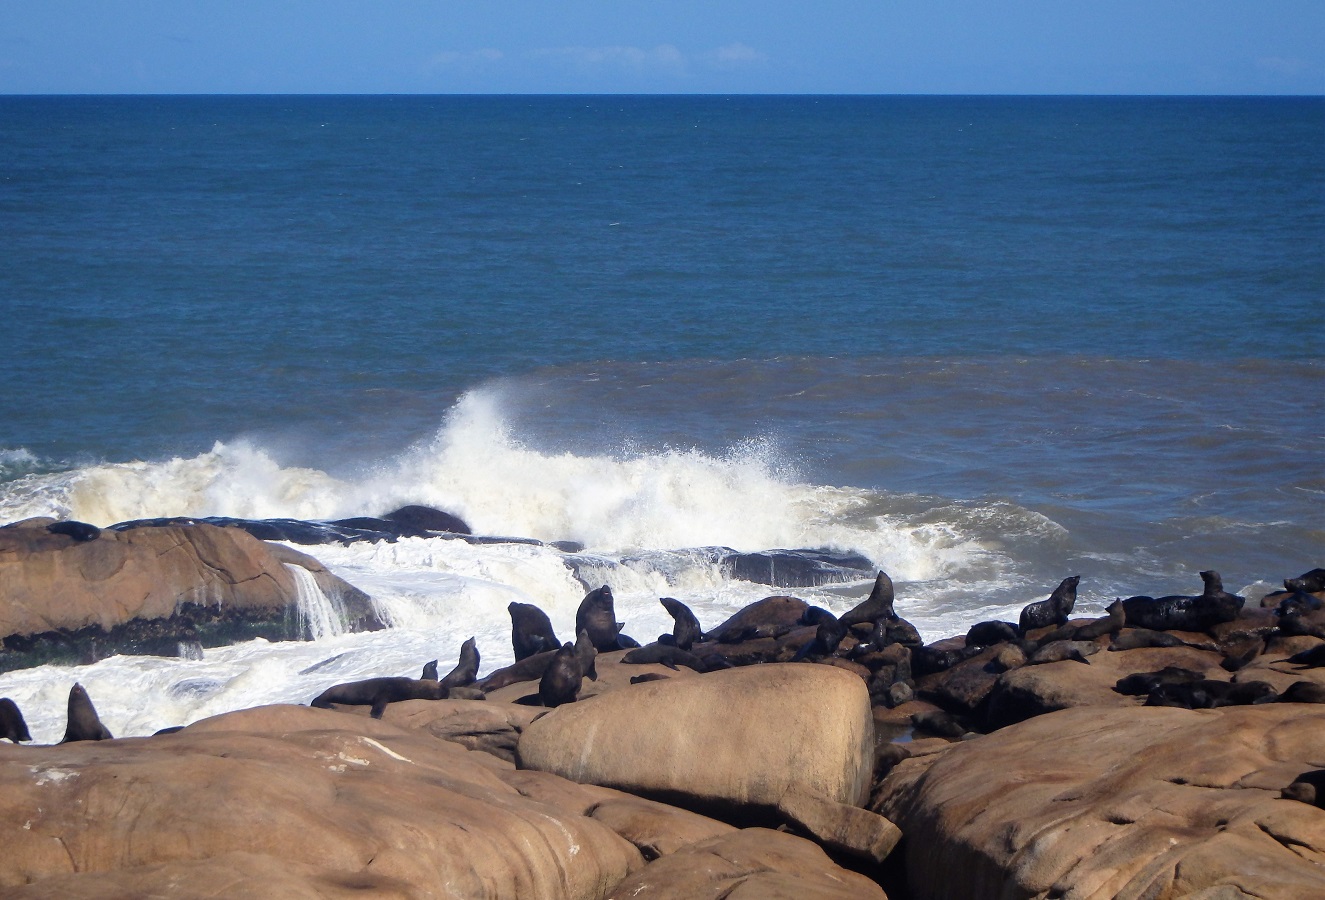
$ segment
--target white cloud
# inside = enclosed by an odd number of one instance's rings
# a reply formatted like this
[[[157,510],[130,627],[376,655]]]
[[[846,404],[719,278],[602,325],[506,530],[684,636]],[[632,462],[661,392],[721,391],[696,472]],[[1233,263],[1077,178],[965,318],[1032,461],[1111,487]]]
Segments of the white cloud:
[[[689,65],[686,56],[672,44],[663,44],[649,50],[631,46],[577,47],[549,48],[534,51],[532,56],[564,62],[585,71],[613,69],[635,72],[664,72],[683,75]]]
[[[754,48],[742,43],[737,42],[718,48],[705,55],[706,60],[716,67],[729,69],[763,62],[767,60],[767,56]]]
[[[505,56],[500,50],[489,48],[478,49],[478,50],[461,52],[453,51],[444,51],[433,54],[423,65],[422,69],[426,72],[450,69],[468,69],[501,61]]]

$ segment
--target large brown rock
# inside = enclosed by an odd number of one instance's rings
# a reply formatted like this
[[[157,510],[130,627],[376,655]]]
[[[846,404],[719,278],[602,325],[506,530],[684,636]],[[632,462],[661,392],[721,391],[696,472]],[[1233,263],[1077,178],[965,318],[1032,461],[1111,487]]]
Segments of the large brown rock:
[[[882,782],[874,807],[902,827],[909,883],[916,897],[1222,897],[1295,898],[1325,896],[1325,810],[1281,797],[1281,791],[1302,773],[1325,766],[1325,711],[1293,703],[1199,711],[1167,708],[1071,709],[1048,714],[929,756],[901,761]]]
[[[638,850],[610,828],[591,818],[532,800],[501,779],[511,767],[488,755],[378,721],[302,707],[264,707],[205,720],[172,735],[36,748],[0,745],[0,828],[9,836],[0,861],[0,886],[6,896],[80,897],[147,896],[158,891],[173,897],[372,895],[410,897],[601,897],[644,862]]]
[[[615,887],[610,896],[622,900],[800,900],[887,900],[881,887],[865,877],[836,866],[818,845],[791,835],[753,827],[695,844],[653,863]]]
[[[241,529],[198,524],[137,528],[124,531],[103,530],[96,539],[79,541],[62,534],[51,534],[39,520],[33,524],[17,523],[0,529],[0,633],[10,648],[26,644],[13,636],[51,635],[72,639],[75,635],[110,634],[132,622],[168,623],[155,633],[166,636],[192,634],[202,622],[241,620],[271,622],[287,628],[287,612],[297,609],[299,587],[292,566],[310,571],[321,590],[344,608],[352,627],[379,627],[367,596],[325,570],[315,559],[288,548],[260,541]]]
[[[573,780],[700,804],[775,806],[791,789],[849,805],[862,805],[867,797],[873,761],[874,733],[868,693],[861,678],[832,667],[805,664],[772,664],[749,668],[725,670],[696,677],[643,683],[558,708],[528,725],[519,741],[520,766],[551,772]]]

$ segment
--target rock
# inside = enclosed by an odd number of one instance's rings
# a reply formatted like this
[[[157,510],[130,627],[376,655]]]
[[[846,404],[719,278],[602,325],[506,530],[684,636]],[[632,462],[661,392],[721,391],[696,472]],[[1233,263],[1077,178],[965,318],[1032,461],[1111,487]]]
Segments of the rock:
[[[836,866],[817,845],[798,837],[761,828],[751,828],[696,844],[652,863],[614,888],[608,897],[629,900],[887,900],[881,887],[863,876]]]
[[[897,826],[884,817],[867,810],[792,791],[778,804],[778,810],[790,823],[809,834],[816,842],[828,849],[848,854],[878,865],[884,861],[900,839],[901,833]]]
[[[180,641],[212,646],[259,636],[275,639],[299,638],[299,571],[305,569],[328,597],[344,611],[351,631],[381,628],[368,596],[326,571],[315,559],[288,548],[264,543],[241,530],[196,524],[116,531],[106,528],[95,539],[79,540],[41,528],[14,526],[0,528],[0,635],[6,640],[0,670],[57,660],[73,662],[87,655],[94,640],[100,652],[175,654]]]
[[[385,514],[382,518],[407,527],[432,532],[445,532],[468,535],[473,533],[470,527],[460,518],[450,513],[420,505],[408,505]]]
[[[387,896],[435,896],[478,897],[598,897],[644,864],[638,850],[603,824],[524,797],[499,777],[510,765],[446,741],[370,719],[303,707],[264,707],[212,718],[166,736],[35,748],[0,746],[0,825],[10,837],[0,864],[0,888],[9,896],[19,885],[51,881],[46,896],[95,896],[109,884],[120,886],[119,896],[148,896],[175,880],[169,896],[232,896],[248,884],[251,896],[337,896],[383,889]],[[194,874],[216,881],[184,882]]]
[[[720,564],[725,575],[729,578],[777,587],[810,587],[822,585],[858,581],[873,573],[874,567],[870,560],[857,554],[844,554],[823,550],[803,550],[773,550],[751,553],[731,553],[722,558]]]
[[[904,760],[883,780],[874,808],[897,823],[904,831],[908,879],[918,897],[1292,897],[1325,896],[1325,820],[1318,808],[1279,799],[1282,790],[1317,764],[1325,741],[1325,714],[1299,705],[1271,704],[1206,711],[1159,708],[1062,710],[950,748],[940,754]]]
[[[481,751],[513,763],[519,736],[532,720],[542,713],[541,709],[517,704],[469,700],[449,699],[437,701],[415,700],[389,704],[381,720],[409,730],[421,730],[438,738],[457,743],[471,750]],[[368,707],[354,707],[360,712]]]
[[[519,740],[519,766],[555,773],[575,781],[613,787],[658,798],[684,800],[683,805],[703,811],[749,805],[773,807],[793,788],[837,802],[861,806],[869,790],[874,748],[873,724],[867,691],[861,679],[831,666],[773,664],[682,678],[648,682],[555,709],[528,726]]]

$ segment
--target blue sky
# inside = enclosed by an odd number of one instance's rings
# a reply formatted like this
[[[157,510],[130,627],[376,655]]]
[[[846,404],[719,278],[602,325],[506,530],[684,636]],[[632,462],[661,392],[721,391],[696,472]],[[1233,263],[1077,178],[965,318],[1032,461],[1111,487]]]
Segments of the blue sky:
[[[209,0],[0,0],[0,93],[714,93],[1325,94],[1325,0],[754,0],[469,0]]]

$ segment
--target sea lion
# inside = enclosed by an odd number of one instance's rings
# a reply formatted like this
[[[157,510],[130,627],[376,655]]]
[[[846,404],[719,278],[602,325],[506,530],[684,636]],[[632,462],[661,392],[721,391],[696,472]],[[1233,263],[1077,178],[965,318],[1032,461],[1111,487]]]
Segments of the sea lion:
[[[999,643],[1016,641],[1020,636],[1016,626],[1004,621],[985,621],[973,625],[968,631],[965,638],[966,646],[988,647]]]
[[[630,650],[621,659],[622,664],[661,664],[675,671],[680,664],[701,673],[707,671],[705,664],[696,656],[678,647],[657,643]]]
[[[944,671],[982,652],[982,647],[946,647],[930,645],[911,648],[911,669],[915,678],[934,673]]]
[[[110,739],[114,737],[100,720],[95,708],[86,691],[79,682],[71,688],[68,700],[68,721],[65,735],[60,743],[66,743],[90,740],[96,741]]]
[[[511,665],[495,671],[478,684],[479,688],[489,693],[514,683],[534,681],[540,678],[558,650],[548,650],[527,657]]]
[[[1325,684],[1309,681],[1297,681],[1292,684],[1279,695],[1278,702],[1310,703],[1325,703]]]
[[[1163,669],[1147,673],[1135,673],[1119,679],[1114,686],[1115,691],[1122,694],[1134,696],[1144,696],[1149,694],[1157,687],[1163,684],[1189,684],[1204,680],[1204,672],[1171,666]]]
[[[582,630],[577,636],[575,647],[576,654],[583,675],[593,681],[597,680],[596,660],[597,650],[587,632]]]
[[[911,722],[915,729],[935,736],[949,738],[959,738],[970,731],[961,721],[951,714],[941,709],[935,709],[911,714]]]
[[[1294,579],[1284,579],[1285,589],[1291,592],[1299,591],[1310,594],[1325,591],[1325,568],[1315,568]]]
[[[1048,643],[1036,650],[1027,661],[1027,665],[1039,665],[1062,661],[1074,661],[1089,664],[1087,656],[1092,655],[1101,648],[1089,641],[1077,641],[1059,640]]]
[[[1294,800],[1321,808],[1325,808],[1325,769],[1319,769],[1303,773],[1281,791],[1281,799]]]
[[[702,640],[702,629],[697,618],[689,607],[674,598],[664,597],[659,600],[674,621],[674,626],[671,636],[673,645],[684,651],[689,651],[696,641]]]
[[[1219,665],[1226,671],[1235,672],[1240,670],[1261,654],[1264,648],[1264,642],[1258,638],[1251,638],[1242,643],[1227,648],[1224,652],[1224,657]]]
[[[1184,642],[1180,639],[1163,631],[1157,631],[1145,628],[1125,628],[1113,636],[1109,647],[1109,651],[1122,651],[1136,649],[1186,646]]]
[[[1106,608],[1106,616],[1083,625],[1075,629],[1072,640],[1081,641],[1092,641],[1107,634],[1112,635],[1117,634],[1125,624],[1125,609],[1122,599],[1117,599]]]
[[[659,673],[644,673],[639,675],[633,676],[629,679],[631,684],[638,684],[661,680],[668,680],[670,676]]]
[[[551,708],[575,701],[582,684],[584,673],[574,644],[565,643],[555,654],[550,664],[544,672],[539,684],[538,697],[543,706]]]
[[[27,742],[32,740],[25,720],[17,704],[11,698],[0,698],[0,737],[6,738],[14,743]]]
[[[1288,657],[1286,662],[1295,664],[1302,668],[1312,668],[1325,666],[1325,644],[1321,644]]]
[[[371,705],[371,718],[380,719],[389,703],[415,699],[438,700],[447,698],[447,689],[440,682],[406,677],[379,677],[335,685],[324,691],[311,701],[310,706],[318,708],[331,708],[332,704],[351,705]]]
[[[475,682],[480,665],[480,656],[476,646],[476,637],[471,637],[462,644],[457,666],[446,676],[440,680],[441,686],[447,689],[472,686]]]
[[[754,638],[779,637],[798,627],[808,604],[800,599],[787,596],[770,596],[748,605],[733,615],[708,634],[708,639],[721,643],[737,643]]]
[[[609,652],[620,649],[619,639],[620,627],[615,617],[614,600],[610,586],[605,585],[586,594],[577,610],[575,622],[576,635],[586,630],[596,650],[600,652]]]
[[[831,656],[837,649],[849,629],[845,624],[830,612],[816,607],[806,611],[805,624],[817,624],[816,636],[800,648],[792,658],[791,662],[797,662],[810,656],[820,658]]]
[[[424,665],[420,678],[422,680],[438,681],[438,660],[432,660]]]
[[[1277,698],[1277,693],[1270,684],[1258,681],[1233,683],[1213,680],[1202,680],[1197,682],[1160,684],[1153,689],[1147,698],[1145,706],[1164,706],[1194,709],[1209,709],[1237,705],[1251,705],[1272,702]]]
[[[847,628],[862,622],[875,623],[881,619],[895,617],[894,607],[895,597],[894,586],[890,578],[884,571],[879,570],[870,594],[866,599],[840,617],[839,621]]]
[[[558,650],[560,644],[553,630],[550,620],[544,611],[532,604],[513,602],[507,606],[512,622],[512,642],[515,658],[517,662],[541,652]]]
[[[1022,610],[1018,625],[1021,635],[1025,636],[1031,630],[1051,625],[1065,625],[1076,601],[1076,592],[1081,576],[1070,576],[1062,581],[1046,600],[1029,604]]]
[[[1159,630],[1203,631],[1215,625],[1236,619],[1245,601],[1241,596],[1224,591],[1219,573],[1212,570],[1200,572],[1204,585],[1203,594],[1195,596],[1173,595],[1157,598],[1135,596],[1124,601],[1126,625]]]
[[[52,523],[46,526],[46,530],[50,533],[68,536],[76,542],[87,542],[97,539],[101,533],[101,529],[88,523],[71,520],[67,520]]]

